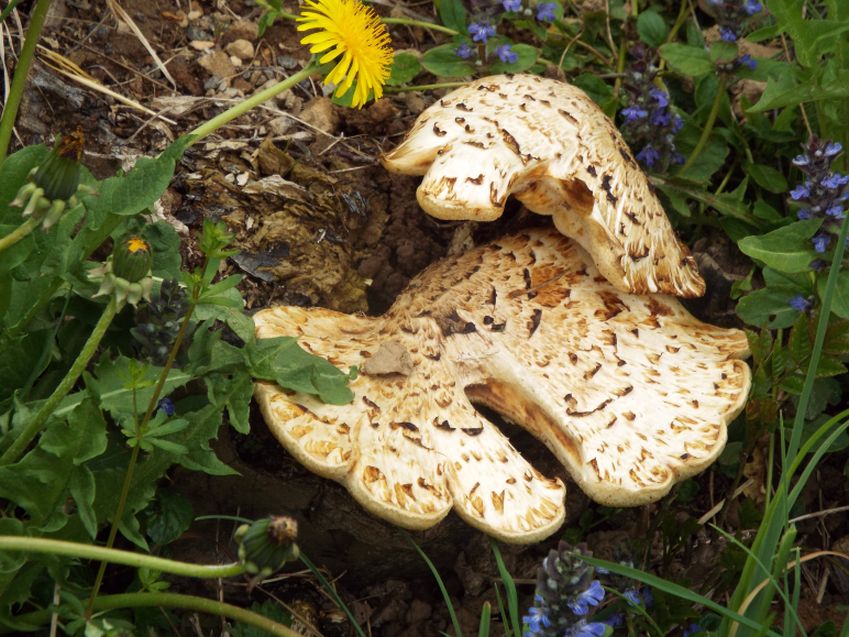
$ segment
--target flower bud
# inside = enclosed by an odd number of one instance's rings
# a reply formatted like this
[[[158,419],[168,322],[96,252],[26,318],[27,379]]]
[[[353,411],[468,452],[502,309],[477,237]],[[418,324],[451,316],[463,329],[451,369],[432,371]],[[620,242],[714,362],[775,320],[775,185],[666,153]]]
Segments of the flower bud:
[[[269,575],[280,568],[287,562],[297,558],[299,550],[294,541],[297,536],[297,523],[294,519],[284,516],[274,516],[258,520],[249,525],[245,524],[237,529],[235,536],[239,546],[238,551],[239,557],[248,572],[265,576]]]
[[[40,165],[33,176],[33,181],[38,187],[42,188],[44,197],[50,200],[67,200],[77,192],[80,180],[80,163],[85,139],[80,129],[61,138],[52,150],[45,162]]]
[[[152,263],[152,256],[150,245],[140,237],[134,235],[121,240],[115,247],[113,251],[113,273],[118,277],[130,283],[136,283],[149,274]]]

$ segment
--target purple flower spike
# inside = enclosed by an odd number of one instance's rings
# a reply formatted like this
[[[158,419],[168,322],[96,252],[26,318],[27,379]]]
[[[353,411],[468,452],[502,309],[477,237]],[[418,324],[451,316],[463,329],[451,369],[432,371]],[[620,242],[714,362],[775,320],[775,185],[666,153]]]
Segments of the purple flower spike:
[[[731,28],[723,26],[724,27],[720,27],[720,37],[722,41],[729,42],[737,42],[737,35]]]
[[[762,11],[764,6],[756,0],[746,0],[743,6],[743,8],[747,15],[752,16]]]
[[[605,592],[598,580],[593,580],[588,588],[580,593],[572,600],[567,604],[575,615],[582,616],[586,615],[589,611],[590,607],[598,605],[604,598]]]
[[[669,95],[664,91],[657,88],[654,88],[649,91],[649,95],[654,99],[659,107],[667,107],[669,104]]]
[[[522,3],[521,0],[502,0],[502,5],[506,11],[511,12],[517,12],[521,10]]]
[[[849,184],[849,175],[843,175],[839,173],[832,173],[822,180],[822,185],[829,190],[836,190],[841,188],[848,184]]]
[[[635,157],[646,166],[650,168],[661,158],[660,154],[651,144],[647,144]]]
[[[621,114],[625,117],[626,121],[633,122],[642,119],[646,118],[648,115],[648,110],[635,106],[630,106],[621,110]]]
[[[486,23],[473,23],[468,26],[468,31],[471,37],[474,42],[485,43],[488,39],[496,34],[496,30],[493,25]]]
[[[809,197],[811,193],[810,184],[809,182],[805,182],[804,184],[800,184],[790,191],[790,195],[793,200],[797,201],[801,199]]]
[[[553,22],[556,18],[555,11],[556,7],[556,3],[552,2],[542,2],[537,5],[536,19],[541,22]]]
[[[518,54],[513,51],[511,44],[504,44],[496,47],[495,53],[502,62],[508,64],[514,64],[518,59]]]
[[[590,623],[585,620],[581,620],[569,628],[563,633],[563,637],[601,637],[605,634],[607,626],[605,623],[597,622],[592,622]]]

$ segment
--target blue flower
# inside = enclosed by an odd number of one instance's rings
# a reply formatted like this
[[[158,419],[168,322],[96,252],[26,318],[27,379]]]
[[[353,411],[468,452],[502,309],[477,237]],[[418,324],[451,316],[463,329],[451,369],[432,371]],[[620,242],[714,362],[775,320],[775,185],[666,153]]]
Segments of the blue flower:
[[[642,150],[636,155],[637,159],[650,169],[661,157],[660,153],[650,144],[646,144]]]
[[[805,183],[797,185],[794,189],[790,191],[790,195],[792,199],[796,201],[809,197],[811,194],[810,182],[806,181]]]
[[[468,26],[468,31],[474,42],[485,43],[488,39],[496,34],[496,30],[493,25],[486,23],[473,23]]]
[[[814,218],[813,212],[809,209],[805,208],[802,208],[797,211],[797,218],[800,220],[806,220]]]
[[[609,626],[614,629],[625,624],[625,617],[624,613],[615,613],[607,618],[602,620],[601,621]]]
[[[648,115],[648,111],[644,109],[637,106],[628,106],[620,111],[627,121],[631,121],[631,122],[646,118]]]
[[[736,42],[738,38],[736,33],[728,27],[722,26],[720,29],[720,37],[722,41],[729,42]]]
[[[543,22],[553,22],[556,18],[555,12],[556,6],[556,2],[541,2],[537,6],[536,20]]]
[[[667,107],[669,104],[669,98],[668,94],[664,91],[657,88],[653,88],[649,91],[649,95],[656,100],[658,106],[663,107]]]
[[[813,305],[811,300],[801,295],[795,295],[790,299],[788,303],[790,307],[800,312],[807,312]]]
[[[163,397],[158,401],[157,406],[157,411],[161,410],[168,417],[172,417],[176,413],[176,409],[170,397]]]
[[[513,51],[511,44],[503,44],[496,47],[495,53],[502,62],[508,64],[514,64],[518,59],[518,54]]]
[[[522,3],[521,0],[502,0],[502,5],[506,11],[511,12],[517,12],[521,10]]]
[[[746,0],[743,6],[744,11],[750,16],[752,16],[762,11],[763,7],[761,3],[756,0]]]
[[[566,603],[575,615],[582,616],[588,614],[590,606],[596,606],[604,599],[605,591],[598,580],[593,580],[587,589],[579,593],[571,600]]]
[[[697,623],[693,623],[684,630],[683,637],[689,637],[696,634],[704,632],[705,629]]]
[[[523,637],[533,637],[539,634],[546,628],[551,627],[551,621],[547,613],[544,609],[534,606],[529,609],[529,614],[523,617],[523,622],[527,627]],[[538,595],[534,598],[541,600]]]
[[[627,601],[630,605],[635,606],[641,605],[642,600],[640,595],[636,588],[630,588],[623,591],[623,596]]]
[[[757,66],[757,61],[748,54],[744,54],[738,58],[736,62],[740,66],[744,66],[750,69],[750,70],[754,70]]]
[[[839,173],[832,173],[825,178],[821,182],[824,187],[832,190],[836,190],[841,188],[849,183],[849,175],[843,175]]]
[[[792,162],[795,166],[799,167],[808,166],[810,163],[810,158],[805,154],[800,154],[793,158]]]
[[[463,42],[459,46],[456,50],[456,54],[458,58],[465,59],[469,59],[474,55],[474,51],[467,43]]]
[[[650,122],[653,126],[664,127],[668,126],[671,121],[671,115],[667,109],[656,109],[652,114],[650,118]]]
[[[819,233],[813,237],[811,241],[815,251],[819,253],[824,253],[828,248],[831,241],[831,237],[829,234]]]
[[[828,142],[822,152],[823,155],[827,157],[834,157],[842,151],[842,145],[838,142]]]
[[[839,205],[835,205],[827,209],[825,212],[826,215],[835,219],[840,220],[844,219],[846,215],[843,207]]]
[[[605,634],[607,626],[605,623],[597,622],[588,622],[585,620],[581,620],[569,628],[563,633],[563,637],[601,637]]]

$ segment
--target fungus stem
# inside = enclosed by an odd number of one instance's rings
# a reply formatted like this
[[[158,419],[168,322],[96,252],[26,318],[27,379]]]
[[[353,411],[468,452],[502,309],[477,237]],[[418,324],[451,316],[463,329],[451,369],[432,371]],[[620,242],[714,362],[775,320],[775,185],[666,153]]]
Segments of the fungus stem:
[[[258,628],[278,637],[299,637],[299,634],[290,628],[249,610],[219,601],[191,595],[163,592],[139,592],[104,596],[98,599],[95,608],[96,612],[117,609],[150,607],[173,608],[195,611],[228,618]],[[48,608],[16,617],[15,621],[36,626],[43,625],[57,609]]]
[[[37,0],[35,7],[31,15],[24,42],[17,62],[0,123],[0,165],[5,160],[12,135],[17,114],[24,90],[27,77],[45,21],[52,0]]]
[[[123,516],[141,446],[143,434],[155,410],[162,392],[164,385],[173,366],[190,324],[191,317],[196,306],[200,291],[197,285],[192,293],[191,300],[178,332],[159,377],[155,390],[149,402],[144,416],[140,423],[136,419],[136,444],[133,446],[125,474],[119,499],[116,507],[106,545],[106,549],[111,549],[116,538],[119,526]],[[90,595],[85,617],[90,617],[95,608],[96,599],[105,574],[107,561],[101,561],[95,581]]]
[[[59,555],[84,559],[100,560],[106,562],[140,568],[146,568],[175,575],[205,579],[225,578],[245,573],[242,563],[235,563],[216,565],[194,564],[128,551],[82,543],[35,537],[13,536],[0,536],[0,551],[16,551],[31,553]]]
[[[216,116],[193,130],[190,134],[190,144],[194,144],[241,115],[288,89],[292,88],[318,71],[319,66],[316,62],[311,60],[305,68],[272,86],[256,93]]]
[[[42,405],[38,411],[24,427],[10,446],[0,457],[0,466],[11,464],[19,459],[30,443],[41,430],[60,402],[73,387],[97,349],[99,344],[117,312],[117,304],[116,299],[113,294],[88,339],[73,364],[57,387]]]
[[[692,167],[706,146],[714,127],[723,99],[726,94],[726,80],[721,76],[707,120],[697,143],[687,160],[680,170],[678,174],[681,175],[685,174],[688,169]]]
[[[0,238],[0,252],[10,247],[30,234],[39,224],[39,220],[34,217],[30,217],[21,224],[20,226],[4,237]]]

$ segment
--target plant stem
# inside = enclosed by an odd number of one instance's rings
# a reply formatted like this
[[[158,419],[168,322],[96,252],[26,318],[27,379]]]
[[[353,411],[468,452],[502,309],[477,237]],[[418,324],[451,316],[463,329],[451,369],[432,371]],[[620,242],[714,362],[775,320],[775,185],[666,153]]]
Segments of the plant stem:
[[[261,104],[282,92],[291,88],[312,75],[318,70],[319,65],[311,61],[305,68],[272,86],[256,93],[227,110],[194,129],[189,135],[191,139],[191,144],[196,143],[202,139],[251,109]]]
[[[86,559],[99,560],[111,563],[159,571],[175,575],[205,579],[223,578],[242,574],[245,568],[239,563],[216,565],[193,564],[129,551],[108,548],[89,544],[44,538],[0,535],[0,551],[17,551],[29,553],[50,554]]]
[[[402,86],[392,87],[385,87],[385,93],[396,93],[429,90],[436,90],[446,88],[455,88],[466,85],[468,83],[458,81],[456,82],[445,82],[421,85]]]
[[[0,252],[10,247],[31,233],[38,225],[39,221],[33,217],[30,217],[20,225],[20,226],[4,237],[0,238]]]
[[[106,545],[106,549],[111,549],[117,536],[118,529],[124,513],[128,496],[139,455],[143,433],[152,416],[162,392],[163,387],[172,368],[189,327],[191,317],[195,308],[198,294],[193,294],[192,299],[159,377],[155,390],[148,404],[144,417],[141,422],[136,428],[136,443],[133,447],[125,475],[120,496],[113,518]],[[107,562],[102,560],[90,595],[85,617],[90,617],[105,574]]]
[[[724,97],[726,93],[726,80],[721,76],[707,120],[697,143],[686,162],[679,171],[678,175],[683,175],[696,161],[706,146],[712,132]]]
[[[237,606],[197,596],[163,592],[140,592],[136,593],[119,594],[100,597],[95,606],[95,611],[106,611],[116,609],[155,607],[173,608],[207,613],[213,615],[224,617],[258,628],[278,637],[300,637],[299,633],[283,625],[256,613]],[[55,611],[54,607],[15,617],[15,621],[32,625],[36,627],[44,624]]]
[[[452,35],[458,35],[458,31],[445,26],[421,20],[401,17],[382,17],[381,19],[384,24],[393,24],[420,27]]]
[[[37,0],[35,7],[30,17],[30,21],[20,55],[17,62],[0,123],[0,165],[5,159],[11,139],[17,114],[23,94],[27,77],[45,21],[52,0]]]
[[[117,303],[113,295],[88,339],[74,362],[60,383],[29,422],[18,435],[12,444],[0,457],[0,466],[11,464],[17,461],[51,416],[55,408],[73,387],[97,349],[99,344],[117,312]]]

